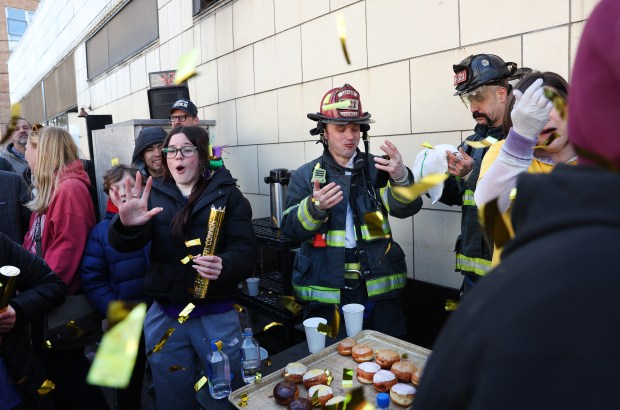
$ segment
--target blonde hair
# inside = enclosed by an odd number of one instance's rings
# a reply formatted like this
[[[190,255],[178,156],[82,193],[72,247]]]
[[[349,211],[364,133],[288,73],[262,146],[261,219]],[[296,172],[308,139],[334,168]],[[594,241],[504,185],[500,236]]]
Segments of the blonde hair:
[[[67,165],[78,159],[78,148],[71,136],[66,130],[58,127],[46,127],[39,130],[30,132],[28,140],[32,147],[37,149],[37,156],[35,169],[32,174],[33,178],[33,186],[37,191],[35,198],[26,204],[31,211],[41,213],[47,210],[53,198],[55,189],[59,183]]]

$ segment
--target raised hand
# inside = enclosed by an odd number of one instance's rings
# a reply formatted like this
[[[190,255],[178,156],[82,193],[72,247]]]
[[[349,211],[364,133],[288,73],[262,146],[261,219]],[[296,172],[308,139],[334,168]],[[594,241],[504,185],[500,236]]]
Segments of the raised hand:
[[[141,196],[142,177],[139,171],[136,175],[135,185],[133,188],[129,177],[125,178],[125,187],[126,197],[122,198],[118,189],[114,188],[110,191],[110,198],[115,206],[119,209],[119,216],[122,224],[129,227],[136,226],[140,226],[145,224],[154,216],[161,212],[164,208],[158,207],[148,210],[148,200],[152,185],[152,177],[149,177]]]
[[[314,187],[312,195],[312,199],[317,209],[321,211],[327,210],[333,207],[339,203],[343,198],[343,194],[339,185],[337,185],[333,182],[330,183],[321,188],[319,181],[314,181]]]
[[[551,102],[544,96],[543,79],[537,79],[523,94],[518,90],[514,90],[515,104],[511,112],[511,116],[514,131],[523,136],[533,139],[537,139],[540,133],[544,128],[549,119],[549,115],[553,106]]]
[[[457,176],[462,177],[466,176],[473,168],[474,163],[474,159],[465,152],[461,146],[458,153],[453,153],[446,149],[446,155],[448,166],[448,172],[453,175]]]
[[[388,155],[388,159],[381,157],[374,157],[375,165],[377,169],[385,171],[389,173],[392,179],[397,179],[403,176],[406,168],[402,160],[402,157],[397,147],[388,140],[385,140],[385,144],[380,146],[381,150],[382,150]]]

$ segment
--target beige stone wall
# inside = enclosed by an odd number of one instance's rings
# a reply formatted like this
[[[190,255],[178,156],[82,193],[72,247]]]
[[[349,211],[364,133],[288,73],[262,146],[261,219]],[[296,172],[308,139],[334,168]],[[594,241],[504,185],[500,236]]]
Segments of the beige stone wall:
[[[216,144],[229,144],[226,161],[253,207],[254,217],[269,216],[269,190],[263,179],[273,167],[295,168],[319,155],[320,147],[307,132],[315,124],[306,118],[306,113],[318,110],[320,97],[330,88],[349,82],[361,92],[364,109],[371,112],[376,122],[372,127],[372,153],[378,153],[381,142],[387,137],[399,147],[408,165],[412,164],[421,142],[458,144],[471,133],[474,123],[467,109],[453,94],[453,65],[469,55],[482,52],[498,54],[506,60],[537,69],[556,71],[568,78],[583,25],[598,0],[523,0],[516,2],[489,0],[226,0],[207,14],[191,17],[191,0],[158,0],[160,38],[158,42],[93,81],[87,81],[85,48],[83,42],[75,50],[78,105],[92,106],[95,114],[112,114],[115,122],[148,117],[147,92],[149,72],[174,69],[180,56],[194,48],[200,49],[198,75],[189,81],[190,95],[199,108],[201,119],[217,120]],[[426,198],[423,210],[413,218],[391,221],[395,237],[406,250],[410,277],[458,288],[461,278],[454,271],[454,242],[460,226],[460,210],[430,203]],[[343,14],[347,23],[347,42],[352,65],[345,63],[336,32],[336,17]],[[78,8],[82,0],[68,0],[64,7]],[[81,24],[90,24],[76,18],[70,22],[77,25],[73,31],[79,33]],[[106,0],[98,8],[108,7],[116,0]]]

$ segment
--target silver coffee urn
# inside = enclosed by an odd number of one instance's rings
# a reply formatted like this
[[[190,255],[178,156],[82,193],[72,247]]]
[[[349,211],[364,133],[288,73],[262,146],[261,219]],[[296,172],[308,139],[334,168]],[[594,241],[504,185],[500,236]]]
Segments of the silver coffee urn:
[[[280,168],[276,169],[272,169],[269,176],[264,178],[265,183],[270,184],[270,196],[271,218],[271,223],[272,227],[279,229],[281,224],[283,214],[286,201],[287,191],[288,186],[292,172],[284,168]]]

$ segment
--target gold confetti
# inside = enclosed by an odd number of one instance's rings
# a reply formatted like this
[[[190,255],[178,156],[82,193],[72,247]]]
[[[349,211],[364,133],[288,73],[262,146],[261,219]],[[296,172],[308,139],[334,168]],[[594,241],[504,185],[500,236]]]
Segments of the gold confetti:
[[[248,392],[244,392],[240,394],[240,401],[236,404],[240,407],[244,407],[248,405],[249,397],[247,393]]]
[[[514,231],[508,214],[500,212],[498,202],[498,198],[495,199],[480,207],[479,208],[478,213],[479,219],[483,234],[490,246],[495,245],[498,249],[501,248],[514,237]]]
[[[424,142],[420,145],[422,145],[422,147],[430,149],[435,149],[433,145],[432,145],[428,142]]]
[[[420,179],[419,182],[406,186],[391,186],[391,189],[394,194],[408,201],[412,201],[428,191],[428,189],[444,182],[449,176],[448,174],[430,174]]]
[[[195,239],[186,241],[184,243],[186,247],[189,247],[201,245],[201,240],[198,238]]]
[[[126,388],[130,382],[139,349],[141,333],[147,308],[145,303],[140,303],[132,309],[125,319],[118,323],[104,334],[87,376],[87,380],[89,384],[115,388]]]
[[[169,367],[169,371],[172,373],[178,371],[188,370],[182,366],[178,365],[173,365]]]
[[[260,372],[256,372],[255,377],[255,383],[259,383],[262,379],[262,373]]]
[[[533,148],[538,149],[544,149],[550,145],[555,139],[560,137],[560,136],[557,132],[553,132],[541,145],[537,145]]]
[[[292,313],[295,314],[300,313],[303,309],[303,307],[297,302],[293,296],[282,296],[280,301],[281,305]]]
[[[184,55],[180,57],[178,63],[178,67],[175,73],[175,78],[174,83],[177,85],[182,83],[186,81],[190,78],[196,75],[196,67],[199,56],[199,48],[195,48],[190,51]]]
[[[119,165],[120,162],[118,157],[116,157],[111,159],[111,166],[115,166]]]
[[[384,216],[381,211],[377,210],[378,211],[364,213],[363,217],[365,224],[367,227],[368,233],[371,238],[390,238],[392,234],[385,232],[384,227]]]
[[[23,384],[28,378],[28,376],[23,376],[21,379],[14,383],[18,385],[20,384]]]
[[[173,333],[175,330],[175,328],[169,328],[152,350],[147,353],[147,356],[150,356],[150,354],[159,352],[162,349],[166,342]]]
[[[267,358],[264,362],[264,363],[266,367],[270,367],[272,364],[271,358]]]
[[[319,389],[317,389],[312,396],[311,401],[313,406],[318,407],[320,406],[320,400],[318,395],[319,391]]]
[[[559,94],[556,90],[550,87],[545,86],[543,89],[544,94],[552,103],[554,107],[562,119],[566,120],[568,109],[566,99]]]
[[[353,386],[353,369],[349,369],[345,368],[343,369],[342,386],[344,388],[352,388]]]
[[[279,322],[272,322],[268,324],[263,328],[263,331],[265,331],[275,326],[283,326],[283,324]]]
[[[324,369],[325,373],[327,376],[327,380],[326,384],[329,386],[333,380],[333,378],[331,370],[327,369]]]
[[[203,376],[195,383],[194,388],[195,392],[197,392],[206,384],[208,380],[206,376]]]
[[[191,303],[188,303],[184,309],[179,313],[178,319],[177,319],[180,324],[182,324],[188,319],[190,314],[196,306]]]
[[[193,256],[192,255],[188,255],[179,261],[181,261],[181,263],[186,264],[190,262],[193,258]]]
[[[329,325],[321,323],[318,324],[317,329],[318,332],[322,333],[331,338],[334,339],[338,336],[340,329],[340,310],[338,305],[334,305],[334,312],[331,323]]]
[[[491,137],[487,137],[483,140],[479,141],[465,141],[467,145],[475,149],[486,148],[490,147],[492,145],[498,141],[496,138]]]
[[[81,337],[83,336],[85,332],[76,324],[74,320],[72,320],[66,323],[66,327],[73,330],[76,333],[77,337]]]
[[[37,390],[37,393],[41,396],[47,395],[49,393],[53,390],[55,389],[55,384],[50,380],[48,379],[47,378]]]
[[[51,349],[52,347],[51,341],[50,340],[46,340],[44,343],[46,348]]]
[[[337,34],[340,40],[342,51],[344,55],[346,62],[350,65],[351,63],[347,49],[346,40],[346,23],[345,18],[343,14],[339,14],[336,16],[337,24]]]
[[[402,361],[403,360],[406,360],[408,358],[408,354],[407,353],[403,353],[401,356]]]
[[[233,308],[239,313],[241,313],[245,311],[245,308],[242,306],[238,304],[233,304]]]
[[[448,312],[457,310],[459,305],[459,302],[455,300],[451,299],[446,299],[444,307],[445,311],[449,311]]]

